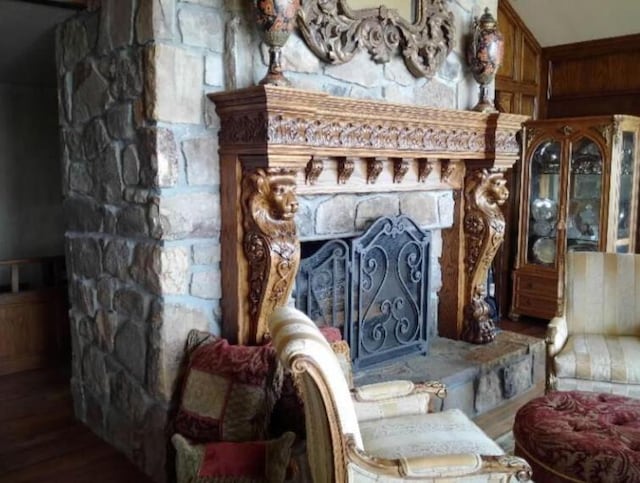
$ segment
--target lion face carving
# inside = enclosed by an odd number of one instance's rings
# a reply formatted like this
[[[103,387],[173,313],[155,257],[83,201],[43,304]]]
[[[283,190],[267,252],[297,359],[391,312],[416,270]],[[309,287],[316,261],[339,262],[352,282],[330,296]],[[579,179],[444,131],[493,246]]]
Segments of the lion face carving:
[[[509,191],[506,185],[507,181],[501,174],[494,174],[489,177],[488,182],[486,187],[487,193],[487,198],[488,198],[498,205],[502,205],[508,200],[509,196]]]
[[[296,196],[296,186],[294,181],[289,177],[274,177],[269,179],[264,195],[269,207],[269,212],[272,218],[278,220],[289,220],[293,218],[298,209],[298,204]]]

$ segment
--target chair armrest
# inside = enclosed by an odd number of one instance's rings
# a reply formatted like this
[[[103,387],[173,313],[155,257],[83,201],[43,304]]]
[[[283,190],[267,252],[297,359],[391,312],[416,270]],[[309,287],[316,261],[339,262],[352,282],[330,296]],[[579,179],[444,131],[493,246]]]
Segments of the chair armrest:
[[[547,355],[551,357],[555,356],[560,351],[567,341],[568,335],[568,329],[567,322],[565,317],[555,317],[549,322],[547,329],[545,340],[547,348]]]
[[[360,386],[354,390],[354,399],[357,401],[380,401],[386,399],[408,396],[414,394],[427,393],[440,399],[444,399],[447,394],[447,389],[445,385],[438,381],[429,381],[421,383],[415,383],[405,380],[395,380]]]
[[[407,478],[442,477],[448,478],[486,474],[505,474],[515,477],[515,481],[531,481],[532,471],[528,463],[523,459],[512,455],[492,456],[483,456],[475,454],[452,454],[454,455],[405,458],[400,459],[401,470]]]
[[[430,393],[420,393],[374,401],[353,401],[357,418],[359,422],[404,416],[426,414],[429,412]]]

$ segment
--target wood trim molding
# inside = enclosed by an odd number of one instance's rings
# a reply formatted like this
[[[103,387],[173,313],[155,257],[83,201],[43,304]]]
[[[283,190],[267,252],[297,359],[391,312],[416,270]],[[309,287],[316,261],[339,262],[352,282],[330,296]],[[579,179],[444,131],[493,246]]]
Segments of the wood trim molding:
[[[273,86],[258,86],[233,92],[210,94],[221,120],[220,138],[222,226],[222,271],[231,277],[223,286],[223,335],[231,340],[246,344],[259,343],[267,333],[265,322],[273,307],[286,303],[297,269],[299,249],[293,214],[297,208],[297,195],[404,191],[432,189],[464,190],[466,171],[485,173],[495,181],[501,176],[489,175],[487,169],[501,171],[513,165],[520,153],[516,136],[527,116],[440,109],[336,97],[326,94]],[[465,293],[449,291],[453,300],[442,301],[440,307],[459,307],[455,330],[448,332],[459,338],[463,325],[476,323],[472,311],[466,310],[471,318],[464,319],[462,311],[471,301],[471,294],[485,289],[475,282],[483,278],[472,274],[484,267],[476,261],[494,256],[484,247],[474,246],[474,270],[465,267],[465,233],[462,229],[450,240],[463,250],[451,260]],[[478,189],[478,197],[491,197],[491,191]]]

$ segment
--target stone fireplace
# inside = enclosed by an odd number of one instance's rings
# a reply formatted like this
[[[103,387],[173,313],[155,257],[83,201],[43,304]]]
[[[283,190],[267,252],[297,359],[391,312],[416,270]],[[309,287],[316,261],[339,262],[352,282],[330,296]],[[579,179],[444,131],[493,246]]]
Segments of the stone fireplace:
[[[456,26],[456,45],[440,72],[431,80],[413,78],[399,57],[382,66],[371,61],[366,53],[357,54],[349,65],[322,64],[295,34],[283,50],[283,64],[296,89],[288,92],[258,88],[230,93],[255,84],[265,74],[265,52],[257,40],[249,2],[238,0],[103,0],[98,10],[80,13],[60,26],[56,35],[67,261],[70,291],[73,356],[71,384],[76,415],[158,481],[163,479],[166,444],[164,429],[187,334],[194,327],[245,342],[257,337],[264,307],[257,301],[249,308],[250,292],[238,280],[261,284],[261,272],[252,269],[236,246],[244,242],[243,224],[251,186],[276,186],[284,198],[296,187],[295,238],[303,241],[358,235],[378,217],[405,214],[430,232],[431,291],[440,295],[427,306],[441,336],[458,337],[462,328],[469,284],[474,273],[464,259],[477,260],[482,236],[465,228],[465,217],[483,219],[486,209],[478,188],[500,180],[499,170],[510,165],[518,153],[513,137],[521,122],[517,117],[480,115],[463,111],[476,103],[477,88],[462,62],[466,30],[486,5],[495,12],[496,0],[451,0]],[[277,238],[282,256],[297,255],[286,228]],[[310,122],[304,142],[296,138],[298,118]],[[288,289],[272,279],[271,293],[287,295]],[[357,144],[359,126],[373,144]],[[219,91],[216,101],[221,117],[206,94]],[[233,112],[249,116],[234,119]]]

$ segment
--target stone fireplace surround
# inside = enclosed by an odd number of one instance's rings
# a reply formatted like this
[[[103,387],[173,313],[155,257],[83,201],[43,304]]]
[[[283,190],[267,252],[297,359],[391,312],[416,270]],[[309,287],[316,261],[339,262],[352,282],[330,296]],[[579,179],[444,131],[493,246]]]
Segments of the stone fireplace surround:
[[[222,268],[226,275],[222,290],[223,336],[242,344],[259,343],[266,334],[266,319],[273,308],[288,301],[300,258],[298,224],[305,226],[304,215],[295,216],[300,207],[299,196],[307,199],[327,194],[354,195],[377,193],[402,193],[410,201],[412,193],[451,193],[453,201],[451,227],[442,232],[442,283],[438,316],[439,334],[478,343],[490,342],[495,336],[487,319],[483,300],[487,270],[504,237],[504,221],[499,207],[509,195],[501,172],[514,164],[519,152],[516,136],[525,117],[511,114],[490,114],[418,107],[336,97],[325,94],[271,86],[260,86],[236,91],[209,95],[222,122],[219,140],[221,158]],[[448,197],[442,194],[436,203]]]

